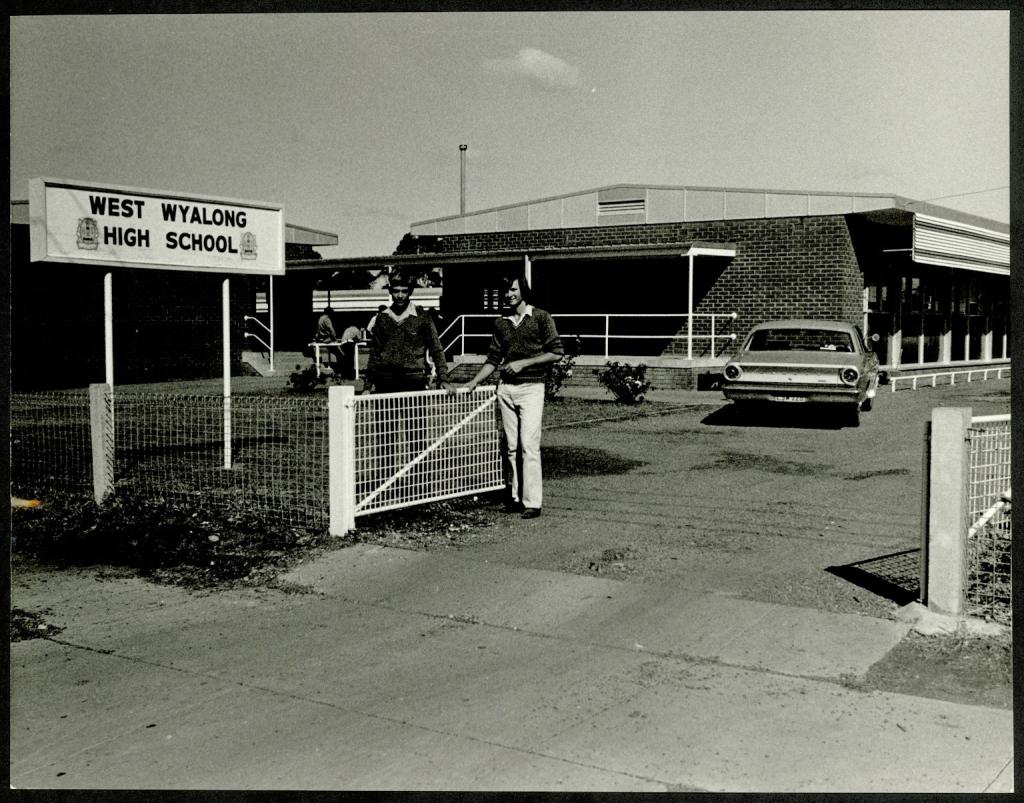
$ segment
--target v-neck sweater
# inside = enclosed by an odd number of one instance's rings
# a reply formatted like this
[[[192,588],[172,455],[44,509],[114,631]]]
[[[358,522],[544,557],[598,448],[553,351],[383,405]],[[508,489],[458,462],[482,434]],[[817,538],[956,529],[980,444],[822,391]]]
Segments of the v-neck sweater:
[[[535,357],[544,353],[564,354],[563,346],[551,315],[546,311],[533,307],[521,319],[517,325],[510,317],[502,317],[497,319],[486,359],[487,363],[499,367],[505,363]],[[548,364],[530,365],[511,378],[502,377],[502,382],[513,384],[544,382],[549,368]]]

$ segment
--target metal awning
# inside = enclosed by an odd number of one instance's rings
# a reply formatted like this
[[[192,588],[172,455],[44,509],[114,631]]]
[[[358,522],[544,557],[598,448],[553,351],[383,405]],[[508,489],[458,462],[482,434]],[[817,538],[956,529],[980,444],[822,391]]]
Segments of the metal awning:
[[[1004,275],[1010,275],[1010,257],[1009,232],[998,231],[967,223],[915,212],[913,224],[912,260],[917,263]]]

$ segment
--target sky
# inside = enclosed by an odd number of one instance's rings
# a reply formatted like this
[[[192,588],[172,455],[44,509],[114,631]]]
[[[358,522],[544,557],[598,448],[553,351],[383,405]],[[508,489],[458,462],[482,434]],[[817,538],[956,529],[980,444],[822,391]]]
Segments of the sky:
[[[37,176],[281,204],[288,223],[337,233],[340,245],[317,249],[327,258],[390,255],[413,222],[457,214],[460,208],[460,144],[466,144],[467,212],[622,183],[897,194],[1008,223],[1009,219],[1009,13],[1005,11],[699,11],[112,15],[10,17],[11,200],[27,199],[29,179]]]

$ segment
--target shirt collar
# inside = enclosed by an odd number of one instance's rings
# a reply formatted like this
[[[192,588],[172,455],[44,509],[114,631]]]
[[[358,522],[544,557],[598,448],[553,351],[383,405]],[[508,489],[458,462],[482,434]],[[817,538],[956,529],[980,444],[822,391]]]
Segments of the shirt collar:
[[[527,303],[521,316],[515,313],[505,316],[508,320],[512,322],[514,326],[518,326],[527,316],[531,316],[534,309],[532,305],[528,304]]]
[[[417,315],[414,304],[410,301],[405,311],[401,315],[397,315],[390,305],[386,310],[387,314],[391,316],[396,322],[400,322],[411,316],[415,317]]]

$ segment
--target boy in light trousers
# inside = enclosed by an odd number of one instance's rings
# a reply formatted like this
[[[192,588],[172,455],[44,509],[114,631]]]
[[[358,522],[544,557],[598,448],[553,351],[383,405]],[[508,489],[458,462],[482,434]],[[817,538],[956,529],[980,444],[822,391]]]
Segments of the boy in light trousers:
[[[506,457],[511,483],[511,497],[505,505],[508,511],[521,511],[522,518],[535,518],[540,515],[543,501],[542,474],[540,447],[546,374],[550,363],[557,362],[563,356],[563,347],[551,315],[529,303],[530,289],[525,279],[521,277],[508,281],[505,299],[509,314],[497,319],[485,363],[473,379],[462,386],[466,390],[471,390],[497,370],[499,374],[497,395],[506,443]]]

